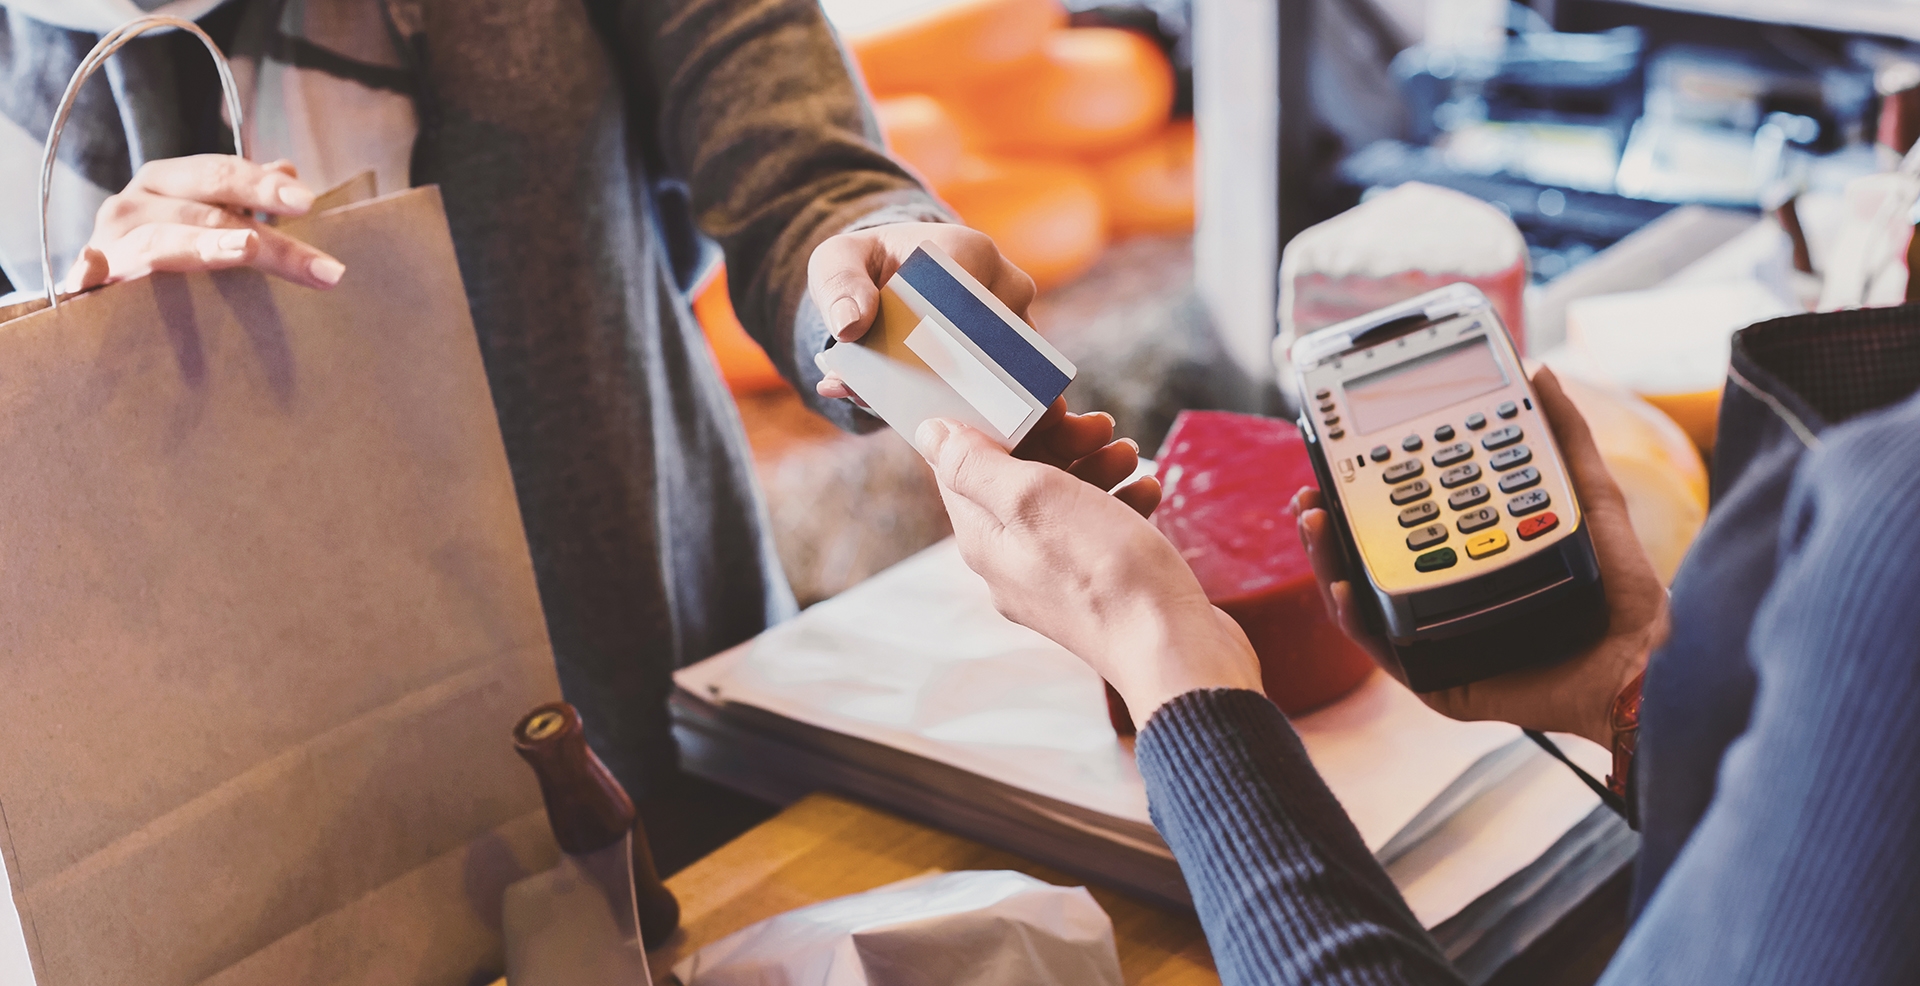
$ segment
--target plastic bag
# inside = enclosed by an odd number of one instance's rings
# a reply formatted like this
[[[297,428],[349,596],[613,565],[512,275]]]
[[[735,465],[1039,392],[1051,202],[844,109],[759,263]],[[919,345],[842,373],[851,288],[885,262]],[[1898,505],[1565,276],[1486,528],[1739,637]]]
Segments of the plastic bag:
[[[706,947],[675,966],[674,973],[685,986],[1119,986],[1122,981],[1111,920],[1084,887],[1059,887],[1013,871],[965,871],[924,876],[788,912],[758,923]]]

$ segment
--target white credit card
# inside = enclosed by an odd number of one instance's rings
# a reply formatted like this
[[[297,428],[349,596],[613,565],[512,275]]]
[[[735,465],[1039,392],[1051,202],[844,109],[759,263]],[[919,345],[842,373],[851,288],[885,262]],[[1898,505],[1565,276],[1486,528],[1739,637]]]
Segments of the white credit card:
[[[839,375],[872,410],[911,442],[922,421],[937,417],[963,421],[1010,450],[1020,442],[1076,375],[1076,367],[932,242],[927,241],[914,251],[880,292],[880,310],[871,329],[856,343],[831,345],[820,357],[821,367]]]

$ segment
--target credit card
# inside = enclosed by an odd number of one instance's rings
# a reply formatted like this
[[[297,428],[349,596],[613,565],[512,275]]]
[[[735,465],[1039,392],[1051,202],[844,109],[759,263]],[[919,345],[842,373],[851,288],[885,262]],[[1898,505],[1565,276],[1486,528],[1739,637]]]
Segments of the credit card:
[[[1020,442],[1076,375],[1076,367],[931,241],[926,242],[915,250],[880,291],[880,310],[871,329],[857,342],[832,345],[820,356],[820,366],[838,374],[872,410],[911,442],[922,421],[937,417],[963,421],[1010,450]]]

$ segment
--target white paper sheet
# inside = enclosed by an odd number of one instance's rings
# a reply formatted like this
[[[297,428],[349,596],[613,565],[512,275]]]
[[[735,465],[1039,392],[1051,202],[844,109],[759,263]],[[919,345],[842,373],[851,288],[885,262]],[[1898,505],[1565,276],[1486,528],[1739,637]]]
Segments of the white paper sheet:
[[[4,861],[0,858],[0,986],[35,986],[35,980],[22,925],[11,892],[11,884]]]
[[[984,582],[966,568],[950,539],[763,634],[749,648],[690,666],[675,675],[680,686],[711,700],[745,703],[812,725],[883,744],[1018,788],[1123,819],[1149,824],[1145,788],[1128,747],[1118,742],[1108,723],[1101,682],[1082,662],[1050,641],[997,615]],[[1377,850],[1475,761],[1519,736],[1517,727],[1500,723],[1462,723],[1440,716],[1394,680],[1378,672],[1348,698],[1293,722],[1312,760],[1371,848]],[[1558,775],[1524,783],[1486,809],[1488,824],[1435,861],[1411,867],[1420,878],[1403,888],[1422,920],[1435,925],[1534,859],[1591,810],[1598,800],[1558,764],[1547,761]]]

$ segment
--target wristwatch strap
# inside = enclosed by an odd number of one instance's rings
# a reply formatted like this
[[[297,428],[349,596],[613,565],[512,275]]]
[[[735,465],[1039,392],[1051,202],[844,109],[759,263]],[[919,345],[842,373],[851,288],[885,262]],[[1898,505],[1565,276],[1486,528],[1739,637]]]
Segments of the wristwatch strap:
[[[1624,801],[1628,795],[1630,772],[1637,745],[1643,684],[1645,675],[1644,669],[1630,681],[1614,700],[1611,713],[1612,745],[1612,769],[1607,779],[1607,788]]]

